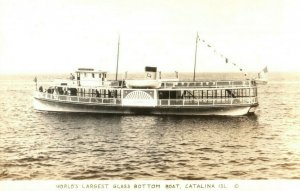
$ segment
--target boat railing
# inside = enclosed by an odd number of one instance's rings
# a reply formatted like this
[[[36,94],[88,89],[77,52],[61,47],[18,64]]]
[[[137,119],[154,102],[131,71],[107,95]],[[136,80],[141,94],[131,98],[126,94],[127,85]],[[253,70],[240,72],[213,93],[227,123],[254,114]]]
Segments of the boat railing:
[[[242,98],[236,98],[216,99],[172,99],[162,99],[158,100],[158,106],[191,106],[210,105],[237,105],[254,104],[258,103],[257,97],[244,97]]]
[[[157,105],[160,106],[190,106],[213,105],[243,105],[254,104],[258,103],[257,97],[242,97],[240,98],[230,98],[214,99],[210,98],[198,99],[161,99],[157,100]],[[61,95],[51,94],[43,92],[35,92],[35,97],[38,98],[63,102],[80,103],[96,104],[105,105],[122,105],[122,101],[121,98],[110,98],[88,97],[73,96],[65,95]]]
[[[226,87],[230,88],[230,87],[234,88],[239,87],[251,87],[255,85],[255,82],[250,80],[246,80],[242,81],[181,81],[177,82],[171,81],[163,81],[161,84],[161,88],[195,88],[199,87],[204,88],[221,88]]]
[[[59,95],[46,93],[40,92],[36,92],[35,95],[35,97],[49,100],[53,100],[65,102],[85,103],[96,104],[121,105],[121,98],[108,98],[90,97],[73,96],[65,95]]]

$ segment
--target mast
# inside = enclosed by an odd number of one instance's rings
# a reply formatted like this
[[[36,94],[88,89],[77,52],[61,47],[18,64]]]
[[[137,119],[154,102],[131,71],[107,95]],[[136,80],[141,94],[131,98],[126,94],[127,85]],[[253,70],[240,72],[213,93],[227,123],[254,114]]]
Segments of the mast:
[[[196,65],[197,61],[197,50],[199,35],[198,37],[198,33],[197,31],[196,42],[195,55],[194,71],[194,74],[193,81],[195,81]]]
[[[118,75],[118,67],[119,57],[119,53],[120,39],[120,34],[118,37],[118,44],[117,55],[117,59],[116,72],[115,80],[117,81]]]
[[[198,37],[198,33],[197,31],[196,42],[195,53],[195,57],[194,68],[193,81],[195,81],[195,74],[196,68],[197,54],[197,47],[198,41],[199,35]]]

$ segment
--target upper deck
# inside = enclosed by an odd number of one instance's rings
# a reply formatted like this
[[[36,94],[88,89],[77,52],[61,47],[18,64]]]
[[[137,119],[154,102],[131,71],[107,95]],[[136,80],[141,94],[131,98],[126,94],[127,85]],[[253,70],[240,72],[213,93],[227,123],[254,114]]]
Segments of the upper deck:
[[[243,88],[256,87],[256,83],[255,80],[248,80],[250,79],[242,80],[200,80],[194,81],[184,80],[179,80],[178,72],[176,72],[176,79],[161,79],[161,72],[157,72],[156,67],[145,67],[145,78],[141,80],[131,80],[127,79],[127,73],[124,79],[120,80],[107,80],[107,72],[101,70],[97,71],[91,68],[80,68],[75,71],[76,79],[71,73],[70,80],[63,82],[54,84],[57,86],[71,87],[92,88],[100,88],[104,89],[113,88],[122,88],[145,89],[190,89],[223,88]],[[134,86],[129,84],[134,81]]]
[[[232,88],[251,87],[256,86],[256,84],[254,80],[240,80],[232,81],[234,80],[224,81],[207,80],[203,80],[201,81],[180,81],[176,82],[168,81],[162,81],[161,84],[161,88],[164,89],[171,89],[169,88],[176,89],[184,89],[188,88],[188,89],[207,88]]]

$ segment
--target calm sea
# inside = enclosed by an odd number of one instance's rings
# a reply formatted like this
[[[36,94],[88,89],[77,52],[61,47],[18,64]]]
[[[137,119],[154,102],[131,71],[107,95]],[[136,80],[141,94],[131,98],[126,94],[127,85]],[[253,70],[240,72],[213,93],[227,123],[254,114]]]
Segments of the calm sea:
[[[108,115],[36,112],[32,107],[33,75],[0,76],[0,179],[129,179],[300,179],[300,74],[293,74],[271,73],[269,84],[259,87],[259,107],[255,116],[233,117],[195,117]],[[56,76],[40,75],[43,80]],[[215,77],[211,74],[205,77]]]

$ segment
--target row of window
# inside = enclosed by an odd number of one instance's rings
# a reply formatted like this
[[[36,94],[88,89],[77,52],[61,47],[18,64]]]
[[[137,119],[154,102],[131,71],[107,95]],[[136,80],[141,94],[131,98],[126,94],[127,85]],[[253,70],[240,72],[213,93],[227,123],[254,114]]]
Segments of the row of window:
[[[121,98],[121,90],[117,90],[103,89],[98,90],[96,89],[92,89],[78,88],[77,96],[86,97],[91,97],[108,98]]]
[[[106,78],[107,76],[107,74],[105,73],[100,73],[98,74],[99,78]],[[94,78],[95,78],[95,73],[91,73],[91,77]],[[84,77],[87,77],[87,73],[85,72],[83,72],[83,74]],[[80,78],[80,74],[82,74],[82,73],[77,73],[77,78]]]
[[[211,99],[234,98],[249,97],[253,97],[257,96],[257,88],[244,88],[242,89],[229,89],[207,90],[158,90],[158,99]],[[55,90],[57,94],[66,95],[86,97],[112,98],[121,98],[121,89],[102,89],[76,88],[69,88],[57,87],[56,90],[52,89],[48,89],[48,93],[53,93]]]
[[[231,98],[248,97],[252,97],[257,96],[257,92],[256,88],[245,88],[241,89],[228,89],[208,90],[179,90],[175,91],[171,90],[163,90],[159,91],[158,96],[159,99],[192,99],[217,98]]]

